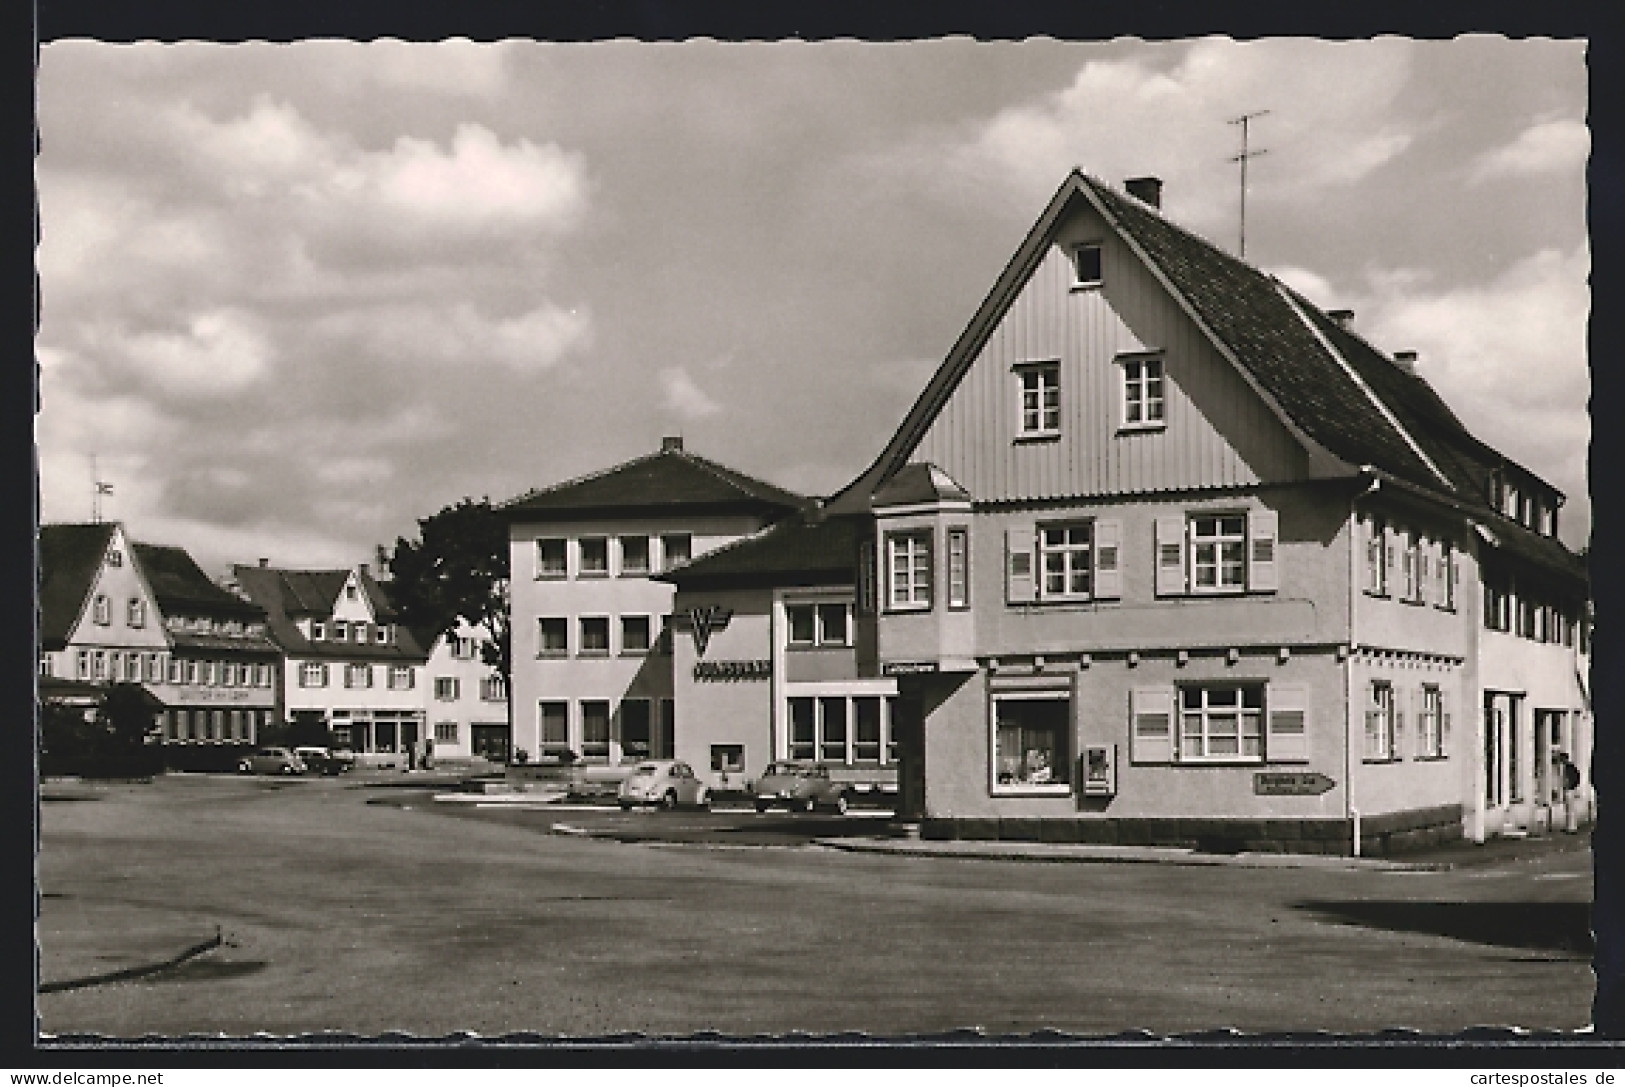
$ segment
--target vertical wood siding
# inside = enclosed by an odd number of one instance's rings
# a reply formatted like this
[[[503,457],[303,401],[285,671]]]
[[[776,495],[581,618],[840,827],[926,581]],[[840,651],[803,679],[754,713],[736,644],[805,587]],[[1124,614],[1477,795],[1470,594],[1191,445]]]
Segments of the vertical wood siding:
[[[910,458],[937,463],[979,500],[1015,500],[1231,486],[1305,478],[1305,453],[1240,375],[1223,359],[1136,257],[1090,211],[1066,225]],[[1121,352],[1164,351],[1167,428],[1150,432],[1119,432],[1121,367],[1114,361]],[[1015,442],[1020,390],[1011,369],[1016,363],[1060,361],[1062,424],[1058,441]],[[1069,245],[1085,241],[1103,241],[1104,287],[1073,291]]]

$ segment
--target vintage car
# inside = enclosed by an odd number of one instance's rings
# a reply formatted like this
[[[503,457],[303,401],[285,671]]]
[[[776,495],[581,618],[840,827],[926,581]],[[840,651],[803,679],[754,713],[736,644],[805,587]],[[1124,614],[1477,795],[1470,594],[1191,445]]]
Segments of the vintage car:
[[[787,761],[777,761],[770,764],[752,788],[755,809],[760,813],[776,806],[811,812],[821,808],[845,815],[851,800],[848,784],[832,780],[828,767],[821,764]]]
[[[333,749],[317,746],[301,746],[294,748],[293,753],[304,765],[308,771],[329,776],[336,776],[352,770],[355,764],[354,754],[346,749]]]
[[[238,767],[239,772],[245,774],[267,774],[296,775],[305,773],[306,768],[301,759],[287,748],[276,746],[265,746],[257,749],[240,760]]]
[[[620,785],[617,796],[618,805],[624,810],[641,805],[658,805],[669,810],[684,806],[704,808],[709,806],[708,790],[687,763],[671,760],[649,760],[638,763]]]

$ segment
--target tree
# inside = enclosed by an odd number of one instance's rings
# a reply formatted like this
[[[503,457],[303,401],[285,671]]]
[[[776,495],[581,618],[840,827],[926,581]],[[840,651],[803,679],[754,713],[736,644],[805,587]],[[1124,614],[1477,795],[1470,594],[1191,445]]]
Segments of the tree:
[[[459,618],[471,625],[483,625],[491,637],[481,648],[483,661],[499,672],[506,683],[511,671],[508,592],[509,542],[507,523],[486,497],[477,501],[466,498],[418,521],[420,538],[415,541],[399,537],[385,564],[392,578],[389,588],[406,624],[416,628],[432,630],[437,636],[455,635]]]

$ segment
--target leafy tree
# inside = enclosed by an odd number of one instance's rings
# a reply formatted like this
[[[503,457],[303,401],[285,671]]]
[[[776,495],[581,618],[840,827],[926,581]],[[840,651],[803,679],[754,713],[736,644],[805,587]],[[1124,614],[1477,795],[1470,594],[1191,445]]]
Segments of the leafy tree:
[[[492,638],[481,646],[483,659],[507,680],[511,671],[508,592],[509,540],[507,523],[486,497],[477,501],[466,498],[419,521],[419,540],[397,539],[393,554],[381,554],[392,578],[389,587],[407,625],[429,629],[442,636],[454,635],[460,618],[472,625],[483,625]]]
[[[126,754],[141,750],[155,727],[155,714],[162,706],[141,684],[120,682],[112,685],[103,698],[99,711],[100,724],[105,731],[107,752],[111,754]]]

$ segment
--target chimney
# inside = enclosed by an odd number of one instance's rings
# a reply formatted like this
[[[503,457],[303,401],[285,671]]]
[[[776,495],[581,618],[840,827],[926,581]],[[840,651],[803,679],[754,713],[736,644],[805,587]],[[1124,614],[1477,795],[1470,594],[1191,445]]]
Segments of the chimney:
[[[360,563],[358,566],[359,573],[363,576],[370,576],[370,568],[368,563]]]
[[[1352,328],[1354,317],[1354,311],[1350,309],[1336,309],[1327,312],[1327,316],[1341,329],[1348,330]]]
[[[258,560],[258,564],[260,568],[268,568],[269,564],[269,560],[268,557],[260,557]]]
[[[1415,374],[1417,369],[1418,352],[1411,350],[1394,352],[1393,359],[1395,365],[1408,374]]]
[[[662,438],[661,445],[661,452],[681,452],[685,448],[682,436],[668,436]]]
[[[1128,194],[1153,208],[1160,208],[1160,202],[1163,183],[1161,179],[1153,176],[1126,179],[1124,183],[1125,190]]]

